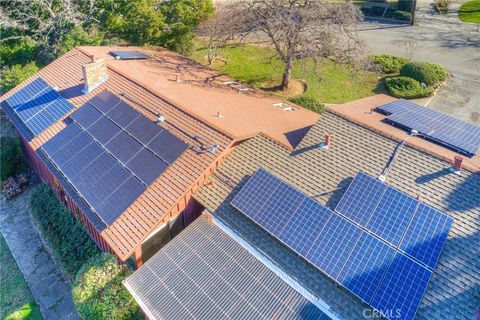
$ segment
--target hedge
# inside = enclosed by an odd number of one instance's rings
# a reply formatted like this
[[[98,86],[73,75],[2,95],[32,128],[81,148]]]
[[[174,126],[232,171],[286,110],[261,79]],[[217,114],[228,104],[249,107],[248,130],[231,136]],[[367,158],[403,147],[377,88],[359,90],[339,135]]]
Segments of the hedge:
[[[45,239],[51,246],[57,261],[59,261],[63,269],[72,281],[83,264],[93,256],[99,252],[96,246],[89,236],[83,225],[56,197],[47,185],[43,184],[32,194],[29,200],[29,207],[39,226]]]
[[[325,110],[325,105],[319,102],[315,99],[311,97],[302,96],[300,97],[289,98],[288,101],[296,104],[306,108],[310,110],[322,114]]]
[[[10,177],[22,172],[28,169],[28,166],[23,156],[23,155],[19,139],[14,137],[2,136],[0,139],[0,180],[3,181]]]
[[[136,302],[125,288],[123,287],[122,282],[132,272],[124,265],[119,265],[114,256],[107,253],[102,253],[95,256],[81,268],[76,277],[73,285],[72,294],[74,304],[79,315],[85,319],[94,320],[106,319],[125,320],[141,319]]]
[[[398,11],[394,11],[393,16],[393,18],[398,20],[405,21],[406,21],[410,22],[412,18],[412,14],[409,12],[404,11],[400,10],[396,10]]]
[[[448,72],[442,65],[425,62],[411,62],[413,63],[408,63],[403,66],[400,71],[400,75],[403,76],[412,78],[422,83],[422,82],[430,86],[430,85],[434,86],[446,80],[448,76]]]
[[[407,59],[394,56],[390,55],[372,55],[371,58],[372,62],[377,65],[381,67],[383,72],[389,74],[394,73],[398,73],[402,67],[404,65],[408,62]]]
[[[429,96],[433,94],[433,90],[431,87],[423,88],[419,82],[414,79],[407,77],[392,77],[386,79],[386,84],[387,88],[391,95],[398,98],[403,98],[408,99],[419,98]]]

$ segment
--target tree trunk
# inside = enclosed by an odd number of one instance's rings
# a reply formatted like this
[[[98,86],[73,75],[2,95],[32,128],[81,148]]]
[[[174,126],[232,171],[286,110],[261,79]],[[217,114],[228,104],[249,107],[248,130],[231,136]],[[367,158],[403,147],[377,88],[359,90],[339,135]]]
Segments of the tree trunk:
[[[288,88],[289,83],[291,79],[292,63],[291,59],[288,59],[286,63],[285,69],[283,74],[282,77],[281,89],[284,90]]]

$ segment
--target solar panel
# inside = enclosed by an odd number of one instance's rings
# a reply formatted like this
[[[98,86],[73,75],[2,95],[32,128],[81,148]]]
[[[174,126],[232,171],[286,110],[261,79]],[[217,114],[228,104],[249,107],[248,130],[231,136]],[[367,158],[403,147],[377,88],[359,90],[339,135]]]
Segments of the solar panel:
[[[108,113],[110,110],[114,108],[117,104],[121,102],[118,98],[107,90],[103,90],[103,91],[94,96],[89,102],[92,105],[104,114]]]
[[[376,290],[380,284],[385,272],[389,266],[395,253],[393,248],[367,232],[363,232],[360,238],[336,280],[357,296],[363,301],[370,304]]]
[[[420,304],[433,271],[428,270],[409,258],[397,252],[393,261],[386,272],[382,282],[380,286],[377,290],[376,294],[371,303],[374,308],[378,310],[391,319],[413,319]]]
[[[154,123],[145,117],[138,117],[127,126],[125,130],[142,143],[146,145],[160,133],[163,129],[158,125]]]
[[[103,116],[101,112],[100,112],[94,107],[91,104],[87,103],[81,107],[69,116],[73,119],[79,124],[82,128],[87,129]]]
[[[110,51],[110,54],[114,56],[116,58],[122,60],[138,60],[147,59],[150,57],[149,56],[139,51]]]
[[[334,213],[330,210],[321,205],[316,201],[307,197],[302,203],[298,210],[286,224],[283,230],[279,231],[279,238],[286,244],[297,252],[302,256],[305,256],[306,254],[313,245],[318,236]]]
[[[109,118],[119,126],[123,128],[127,126],[138,117],[140,117],[140,113],[138,112],[127,104],[121,101],[105,115]]]
[[[440,254],[451,224],[451,219],[437,211],[363,173],[357,175],[341,200],[337,208],[340,212],[336,213],[292,187],[263,169],[259,169],[247,182],[231,202],[233,206],[294,251],[362,300],[381,312],[388,318],[393,319],[397,317],[388,312],[392,310],[400,313],[402,319],[412,319],[418,308],[432,272],[429,268],[433,268]],[[371,200],[374,204],[365,202],[365,198]]]
[[[139,180],[132,176],[131,175],[128,179],[124,180],[114,192],[108,197],[104,201],[100,206],[98,210],[101,214],[103,220],[109,225],[113,223],[118,217],[120,213],[124,212],[145,190],[145,187]]]
[[[128,162],[132,158],[139,152],[143,149],[143,146],[136,140],[129,135],[125,131],[121,131],[120,133],[116,135],[113,139],[108,142],[105,146],[108,151],[121,162],[124,164]]]
[[[163,130],[147,145],[152,151],[160,157],[166,162],[170,164],[174,162],[177,158],[181,156],[188,147],[188,145],[182,141],[166,130]]]
[[[384,193],[379,204],[373,213],[371,218],[368,223],[367,228],[396,247],[399,243],[414,213],[418,203],[416,200],[390,187],[388,187]]]
[[[350,254],[354,248],[356,242],[360,236],[362,230],[338,215],[333,214],[315,241],[313,245],[306,255],[307,260],[335,279]]]
[[[143,149],[135,155],[130,161],[126,163],[127,168],[144,183],[148,185],[152,184],[168,167],[168,164],[158,159],[159,158],[147,149]]]
[[[362,226],[366,226],[374,210],[377,206],[381,198],[387,187],[377,179],[372,179],[367,175],[361,172],[359,172],[356,177],[349,186],[347,191],[341,199],[335,209],[338,212],[344,215]]]
[[[463,121],[437,111],[401,99],[381,106],[377,109],[389,115],[386,119],[390,122],[408,130],[416,130],[427,138],[443,144],[458,151],[471,156],[476,154],[480,148],[480,127]]]
[[[123,130],[106,117],[103,117],[98,120],[92,125],[87,128],[87,132],[96,140],[102,144],[106,144]]]
[[[135,110],[107,91],[103,91],[74,112],[71,116],[72,122],[64,129],[42,146],[46,154],[106,225],[113,223],[136,199],[151,184],[173,163],[180,154],[175,154],[170,151],[166,153],[167,157],[171,162],[167,163],[144,144],[155,139],[161,132],[165,132],[162,142],[169,143],[174,147],[179,144],[186,145],[173,135],[152,122]],[[157,149],[163,146],[156,144]],[[169,146],[162,149],[169,150]]]
[[[23,122],[29,131],[35,136],[41,133],[67,113],[74,107],[62,97],[41,78],[37,78],[6,100],[7,104]]]
[[[450,229],[453,222],[452,218],[420,202],[415,214],[415,219],[411,222],[404,236],[400,246],[401,250],[422,262],[432,269],[435,268],[447,238]]]

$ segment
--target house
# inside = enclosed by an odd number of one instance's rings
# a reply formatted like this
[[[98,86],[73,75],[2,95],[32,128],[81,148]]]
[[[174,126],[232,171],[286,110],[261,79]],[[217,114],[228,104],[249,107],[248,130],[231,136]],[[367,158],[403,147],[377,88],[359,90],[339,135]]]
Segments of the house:
[[[283,242],[263,225],[231,203],[260,169],[266,171],[287,188],[294,189],[321,208],[345,220],[336,210],[358,173],[362,172],[415,202],[425,204],[451,221],[436,267],[427,268],[430,276],[409,315],[427,319],[473,318],[480,307],[480,154],[468,155],[441,143],[413,135],[391,124],[376,108],[396,100],[383,94],[333,107],[320,116],[300,107],[265,94],[171,52],[156,48],[81,47],[71,51],[1,98],[2,107],[21,134],[23,147],[34,170],[85,224],[99,247],[138,268],[124,283],[149,318],[273,318],[356,319],[379,317],[378,313],[325,272]],[[40,104],[27,99],[15,107],[17,93],[30,90],[41,78],[67,109],[58,119],[36,134],[27,106]],[[97,143],[112,157],[109,163],[120,171],[108,181],[122,175],[133,181],[122,205],[109,200],[115,193],[102,197],[105,188],[117,188],[91,173],[79,174],[74,168],[92,171],[90,147],[99,150]],[[98,136],[93,129],[100,120],[115,128],[116,136],[127,137],[120,140]],[[141,152],[152,152],[156,160],[138,169],[132,162]],[[383,316],[393,319],[395,315],[382,310]],[[27,121],[18,116],[25,109]],[[131,138],[142,145],[133,148]],[[407,258],[417,263],[417,259],[411,255]],[[140,121],[144,126],[133,126]],[[89,185],[87,175],[93,179]]]

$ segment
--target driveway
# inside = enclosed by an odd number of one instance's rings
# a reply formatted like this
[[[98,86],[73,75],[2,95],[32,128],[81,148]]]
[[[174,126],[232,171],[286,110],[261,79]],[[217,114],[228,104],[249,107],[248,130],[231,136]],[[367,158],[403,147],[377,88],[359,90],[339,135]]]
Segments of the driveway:
[[[435,98],[430,102],[429,106],[437,110],[451,114],[463,120],[480,125],[480,26],[460,23],[439,17],[423,15],[419,26],[415,26],[373,22],[363,22],[360,29],[360,36],[365,40],[368,51],[372,53],[404,56],[405,50],[405,41],[413,40],[421,44],[420,48],[412,59],[416,61],[427,61],[445,65],[452,75],[450,82],[447,87],[441,88]]]

